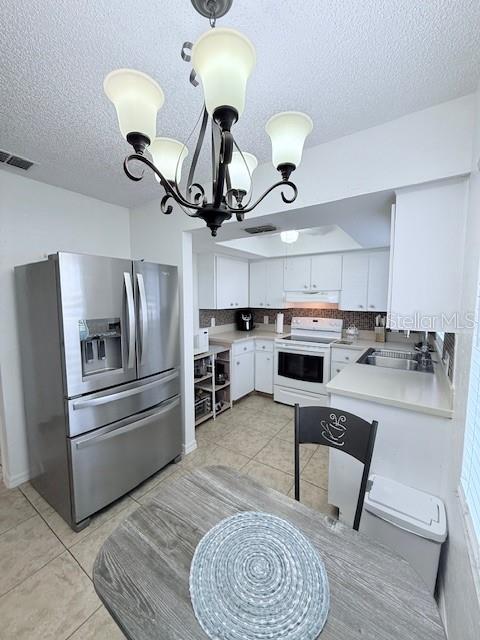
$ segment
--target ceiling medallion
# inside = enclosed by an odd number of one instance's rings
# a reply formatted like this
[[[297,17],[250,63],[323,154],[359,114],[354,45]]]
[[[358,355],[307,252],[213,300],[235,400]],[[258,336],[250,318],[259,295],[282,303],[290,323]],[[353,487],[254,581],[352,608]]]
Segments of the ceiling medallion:
[[[133,181],[142,180],[143,174],[138,175],[131,170],[132,163],[139,162],[149,167],[165,191],[161,204],[162,213],[169,214],[174,210],[169,200],[175,201],[189,216],[203,219],[214,237],[219,227],[234,214],[239,222],[277,187],[289,187],[293,193],[288,196],[281,192],[283,202],[292,203],[297,197],[297,187],[290,179],[291,173],[299,166],[305,140],[313,128],[312,120],[304,113],[290,111],[277,114],[270,118],[265,128],[271,139],[273,164],[282,177],[267,190],[252,204],[252,175],[258,163],[255,156],[240,149],[231,131],[244,110],[247,81],[254,67],[256,58],[255,50],[250,40],[238,31],[227,28],[215,28],[217,18],[228,12],[233,0],[192,0],[192,4],[199,13],[209,19],[212,29],[201,35],[195,43],[184,43],[181,53],[183,60],[193,63],[189,81],[196,87],[201,80],[204,96],[204,103],[199,134],[193,155],[184,194],[180,188],[182,165],[188,153],[187,145],[169,138],[156,136],[156,116],[164,101],[164,94],[158,83],[144,73],[129,69],[119,69],[108,74],[104,81],[105,93],[115,106],[121,133],[134,150],[124,161],[125,174]],[[212,170],[211,197],[207,197],[204,186],[195,181],[195,173],[208,128],[210,137]]]

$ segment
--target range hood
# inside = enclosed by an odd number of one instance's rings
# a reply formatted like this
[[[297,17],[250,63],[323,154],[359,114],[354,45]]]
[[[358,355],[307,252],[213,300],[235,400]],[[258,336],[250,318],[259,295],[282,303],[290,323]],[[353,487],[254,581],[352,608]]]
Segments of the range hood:
[[[285,291],[285,301],[293,303],[295,302],[308,303],[322,303],[339,304],[339,296],[340,292],[338,290],[334,291],[327,291],[310,290],[306,291]]]

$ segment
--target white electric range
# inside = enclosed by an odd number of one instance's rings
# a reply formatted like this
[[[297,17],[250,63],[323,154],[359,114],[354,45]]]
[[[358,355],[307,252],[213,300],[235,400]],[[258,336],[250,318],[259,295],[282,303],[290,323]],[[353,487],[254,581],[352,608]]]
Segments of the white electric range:
[[[328,405],[328,397],[326,386],[330,379],[331,358],[330,351],[330,345],[342,337],[343,320],[336,319],[301,317],[293,317],[291,325],[291,335],[284,338],[276,338],[275,343],[274,374],[274,400],[286,404],[293,405],[297,403],[301,405]]]

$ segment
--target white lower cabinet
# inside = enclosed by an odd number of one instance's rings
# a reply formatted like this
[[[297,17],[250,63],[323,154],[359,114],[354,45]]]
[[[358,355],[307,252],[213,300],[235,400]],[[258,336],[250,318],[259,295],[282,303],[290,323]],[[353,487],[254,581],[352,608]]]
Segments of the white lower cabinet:
[[[233,363],[231,378],[232,392],[232,399],[237,400],[253,391],[255,387],[255,354],[254,350],[236,355],[232,353]]]
[[[331,366],[331,378],[334,378],[341,370],[347,366],[348,366],[348,363],[342,362],[332,361]]]
[[[266,351],[266,352],[257,350],[255,354],[255,390],[258,391],[269,394],[273,394],[273,353]]]

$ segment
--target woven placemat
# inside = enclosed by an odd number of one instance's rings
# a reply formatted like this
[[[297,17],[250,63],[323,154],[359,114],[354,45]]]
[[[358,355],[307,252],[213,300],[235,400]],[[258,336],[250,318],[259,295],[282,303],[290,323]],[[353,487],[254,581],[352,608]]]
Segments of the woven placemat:
[[[190,595],[195,614],[202,628],[209,637],[216,640],[313,640],[318,637],[326,621],[329,607],[329,587],[324,563],[316,550],[303,534],[287,521],[269,514],[257,512],[244,512],[221,521],[202,538],[195,551],[190,570]]]

